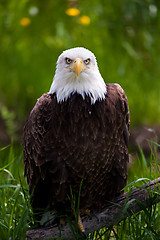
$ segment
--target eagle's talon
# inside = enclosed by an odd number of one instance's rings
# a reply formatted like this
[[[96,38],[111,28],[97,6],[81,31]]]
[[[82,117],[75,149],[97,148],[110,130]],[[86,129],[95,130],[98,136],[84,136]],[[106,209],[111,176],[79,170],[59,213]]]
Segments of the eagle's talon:
[[[87,235],[85,231],[83,232],[82,233],[85,239],[87,239]]]
[[[98,224],[100,221],[100,219],[97,214],[92,211],[90,211],[90,214],[94,216],[97,220]]]
[[[90,217],[94,217],[92,216],[96,217],[97,221],[100,222],[100,219],[96,213],[91,210],[87,209],[84,211],[84,214],[88,215]]]

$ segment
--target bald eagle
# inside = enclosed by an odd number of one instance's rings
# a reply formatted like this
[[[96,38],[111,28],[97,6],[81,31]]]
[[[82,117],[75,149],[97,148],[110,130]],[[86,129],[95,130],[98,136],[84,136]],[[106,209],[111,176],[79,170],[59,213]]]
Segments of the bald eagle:
[[[96,58],[92,52],[82,47],[78,47],[64,51],[58,58],[56,70],[52,85],[48,93],[43,94],[37,101],[28,118],[24,127],[23,140],[25,172],[32,197],[32,205],[34,209],[50,207],[50,209],[63,214],[67,214],[71,215],[71,199],[69,198],[71,189],[73,195],[78,197],[80,185],[83,180],[80,196],[80,212],[90,209],[94,212],[100,211],[106,204],[107,200],[111,200],[115,197],[119,195],[126,184],[127,176],[128,148],[127,150],[129,131],[129,111],[127,98],[123,90],[119,84],[105,84],[98,68]]]

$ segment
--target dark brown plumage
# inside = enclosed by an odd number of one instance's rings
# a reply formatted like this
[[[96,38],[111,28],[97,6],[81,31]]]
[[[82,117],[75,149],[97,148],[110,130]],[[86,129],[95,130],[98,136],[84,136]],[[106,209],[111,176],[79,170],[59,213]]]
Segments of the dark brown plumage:
[[[78,197],[80,184],[83,179],[80,201],[80,210],[89,209],[96,212],[105,206],[107,200],[111,200],[121,193],[121,189],[126,185],[127,177],[127,172],[128,152],[127,145],[128,141],[129,117],[128,102],[125,94],[121,87],[117,84],[107,84],[107,92],[104,100],[98,100],[92,105],[89,96],[85,96],[84,100],[81,95],[77,93],[72,94],[66,101],[57,102],[56,94],[43,94],[38,100],[30,114],[24,128],[23,139],[25,172],[32,197],[32,204],[33,208],[44,208],[49,205],[51,209],[65,213],[71,214],[71,205],[68,197],[71,187],[74,194]]]

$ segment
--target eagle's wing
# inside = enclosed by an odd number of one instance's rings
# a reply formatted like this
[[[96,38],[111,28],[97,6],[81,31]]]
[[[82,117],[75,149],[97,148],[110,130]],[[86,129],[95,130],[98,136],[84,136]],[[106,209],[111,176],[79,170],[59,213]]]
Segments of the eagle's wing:
[[[54,191],[58,196],[64,198],[60,195],[65,192],[65,182],[67,178],[67,173],[64,167],[62,162],[57,162],[57,153],[55,148],[56,144],[56,137],[55,130],[58,126],[55,125],[56,122],[54,118],[54,105],[56,101],[53,100],[54,96],[52,96],[46,93],[41,96],[38,100],[30,114],[26,123],[24,129],[22,140],[24,151],[24,155],[25,173],[29,186],[30,192],[32,195],[33,204],[32,202],[33,207],[46,207],[49,203],[47,202],[50,197],[51,186],[55,185]],[[56,184],[56,182],[60,183],[62,184]],[[54,173],[54,180],[53,177],[53,171]],[[46,180],[49,179],[49,181]]]
[[[115,127],[116,131],[114,140],[116,144],[112,165],[111,178],[113,179],[113,186],[110,185],[110,187],[109,191],[115,191],[115,194],[112,194],[115,196],[120,194],[121,190],[125,187],[127,179],[127,164],[129,160],[128,150],[129,132],[130,115],[129,111],[128,102],[126,95],[124,91],[119,84],[107,84],[108,91],[109,95],[109,102],[112,106],[111,107],[116,109],[116,114]]]

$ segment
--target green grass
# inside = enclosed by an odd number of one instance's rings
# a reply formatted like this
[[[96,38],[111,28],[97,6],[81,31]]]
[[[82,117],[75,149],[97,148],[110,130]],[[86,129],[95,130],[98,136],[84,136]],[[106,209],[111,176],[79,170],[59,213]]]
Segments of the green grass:
[[[32,210],[30,204],[30,198],[26,181],[23,175],[23,168],[22,149],[12,145],[1,149],[0,152],[1,160],[0,173],[0,239],[6,240],[10,238],[15,239],[25,239],[26,230],[33,227],[36,223],[34,222]],[[133,214],[132,216],[109,228],[105,228],[89,235],[88,239],[132,239],[130,240],[139,239],[151,239],[158,240],[160,237],[160,231],[159,227],[160,221],[160,205],[155,197],[151,206],[137,214]],[[146,159],[141,150],[141,155],[136,158],[134,163],[129,171],[128,182],[126,189],[128,191],[136,186],[139,186],[145,183],[150,179],[157,178],[160,174],[160,165],[157,161],[156,153],[152,153],[150,159]],[[69,222],[73,232],[76,233],[71,222]],[[127,204],[124,209],[124,212],[127,212]],[[156,193],[160,193],[160,191],[156,189]],[[155,143],[155,147],[160,146]],[[76,211],[74,216],[77,218]],[[78,239],[77,235],[74,239]],[[75,206],[75,201],[73,201]]]
[[[28,189],[26,182],[23,175],[23,166],[22,155],[18,150],[17,154],[16,151],[12,146],[5,149],[0,150],[6,152],[8,148],[10,148],[6,157],[4,165],[0,167],[0,239],[9,239],[10,236],[12,240],[13,239],[25,239],[25,234],[27,229],[29,228],[30,222],[32,222],[32,211],[30,205]]]

